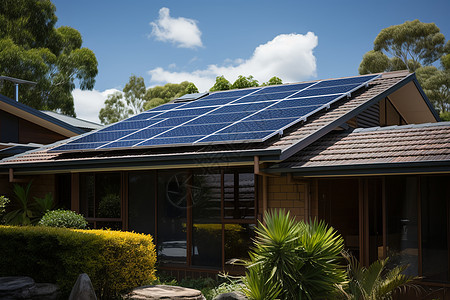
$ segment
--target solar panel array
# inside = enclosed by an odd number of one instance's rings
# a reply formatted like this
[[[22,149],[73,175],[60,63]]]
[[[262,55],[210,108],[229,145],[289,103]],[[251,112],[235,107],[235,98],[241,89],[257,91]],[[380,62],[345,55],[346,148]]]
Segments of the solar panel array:
[[[51,150],[55,152],[64,152],[106,150],[161,147],[210,144],[233,143],[262,142],[277,134],[282,134],[283,130],[307,118],[318,111],[327,107],[365,85],[380,75],[367,75],[354,77],[313,82],[217,92],[201,98],[195,101],[165,104],[81,137]]]

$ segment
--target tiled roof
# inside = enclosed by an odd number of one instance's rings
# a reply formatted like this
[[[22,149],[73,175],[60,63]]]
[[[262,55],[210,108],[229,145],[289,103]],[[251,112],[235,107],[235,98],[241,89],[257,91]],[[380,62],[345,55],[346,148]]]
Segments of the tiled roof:
[[[361,129],[356,129],[350,132],[331,133],[315,142],[287,160],[279,164],[277,168],[284,169],[288,168],[297,169],[312,167],[324,167],[360,165],[387,163],[440,162],[445,161],[450,162],[450,122],[428,124],[380,127]]]
[[[211,146],[181,147],[154,149],[103,151],[79,153],[70,153],[62,154],[46,152],[50,148],[55,147],[61,143],[56,144],[9,158],[3,161],[0,165],[25,163],[67,161],[84,159],[89,160],[113,159],[118,158],[129,158],[158,156],[163,154],[178,155],[191,155],[206,153],[232,153],[250,151],[277,151],[281,153],[280,160],[284,160],[352,118],[381,98],[385,94],[398,87],[401,82],[406,82],[411,75],[406,70],[397,72],[383,73],[381,77],[369,83],[368,87],[355,92],[348,98],[344,98],[332,104],[330,108],[319,112],[312,116],[305,122],[297,124],[285,131],[282,136],[275,136],[263,143],[228,144]]]

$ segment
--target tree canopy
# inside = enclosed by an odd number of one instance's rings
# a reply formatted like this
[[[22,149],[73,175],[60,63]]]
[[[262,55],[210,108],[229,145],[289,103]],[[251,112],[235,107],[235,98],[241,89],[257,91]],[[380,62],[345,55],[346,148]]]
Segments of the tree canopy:
[[[110,124],[127,118],[130,116],[166,103],[189,93],[198,93],[197,87],[191,82],[185,81],[178,84],[168,83],[163,86],[156,86],[152,88],[146,88],[144,78],[133,75],[129,77],[129,81],[125,86],[122,93],[118,92],[109,95],[105,101],[104,106],[99,113],[99,118],[102,124]]]
[[[26,85],[20,86],[19,101],[37,109],[41,109],[57,111],[68,115],[75,116],[73,98],[71,93],[74,89],[76,81],[81,89],[93,89],[95,82],[95,78],[98,72],[97,67],[97,60],[94,53],[89,48],[82,48],[82,36],[77,30],[67,26],[55,27],[57,19],[55,14],[56,8],[50,0],[2,0],[0,4],[0,75],[18,78],[38,82],[34,88]],[[12,83],[4,82],[0,92],[9,97],[14,98],[15,89]]]
[[[414,20],[398,25],[391,26],[382,30],[375,39],[373,49],[364,55],[359,68],[359,74],[365,74],[408,69],[411,72],[416,72],[416,76],[427,96],[441,115],[441,119],[449,119],[450,103],[450,42],[445,43],[445,37],[434,23],[423,23],[418,20]],[[431,65],[440,59],[441,67]]]

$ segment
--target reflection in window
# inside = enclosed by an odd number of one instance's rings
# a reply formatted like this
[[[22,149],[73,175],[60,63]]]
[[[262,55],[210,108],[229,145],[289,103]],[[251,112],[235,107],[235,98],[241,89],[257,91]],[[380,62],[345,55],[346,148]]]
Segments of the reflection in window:
[[[186,263],[187,251],[187,235],[186,231],[187,215],[187,189],[190,179],[186,172],[163,171],[158,173],[158,249],[159,261],[165,263]]]
[[[386,178],[387,231],[387,254],[390,258],[389,263],[391,266],[400,265],[409,265],[405,273],[409,275],[418,275],[418,226],[417,199],[417,177],[401,177],[390,177]]]
[[[254,173],[240,173],[236,172],[231,174],[227,173],[224,174],[224,218],[229,219],[255,219],[255,190]]]
[[[153,237],[155,233],[155,209],[156,175],[154,171],[147,172],[133,172],[128,174],[128,229],[139,233],[151,234]]]
[[[450,176],[429,176],[421,178],[421,195],[422,217],[421,226],[422,224],[422,269],[424,280],[445,281],[449,281],[449,259],[448,236],[448,224],[442,222],[442,220],[449,220],[448,215],[448,206],[450,195],[450,191],[448,184],[450,181]]]
[[[121,178],[120,173],[99,173],[95,174],[80,174],[80,211],[88,220],[92,228],[99,228],[122,229],[121,212]],[[98,222],[98,219],[102,219],[102,222]],[[117,219],[115,220],[104,220],[106,219]]]
[[[191,186],[192,202],[193,227],[192,232],[192,264],[196,266],[221,267],[222,263],[222,234],[221,215],[220,211],[221,207],[221,173],[214,174],[202,173],[198,174],[194,172]]]
[[[252,239],[254,238],[254,234],[255,224],[225,224],[224,238],[225,264],[228,269],[239,270],[243,269],[238,266],[232,266],[229,262],[235,259],[245,260],[249,260],[248,252],[252,244]]]

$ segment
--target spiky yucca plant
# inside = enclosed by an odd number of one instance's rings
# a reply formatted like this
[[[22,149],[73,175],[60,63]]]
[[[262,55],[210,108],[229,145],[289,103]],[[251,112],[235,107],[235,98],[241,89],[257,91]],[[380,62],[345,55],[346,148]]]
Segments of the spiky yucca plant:
[[[361,266],[359,262],[353,256],[345,255],[349,263],[347,272],[348,274],[349,281],[346,289],[341,289],[341,292],[345,299],[352,300],[379,300],[392,299],[395,291],[401,291],[407,288],[418,288],[411,283],[414,280],[419,278],[402,274],[408,266],[407,265],[397,266],[390,270],[386,269],[388,258],[373,262],[368,268]]]
[[[345,269],[340,263],[341,258],[340,254],[344,244],[343,239],[330,227],[323,222],[312,221],[308,223],[295,221],[290,215],[282,210],[275,210],[271,212],[266,212],[264,216],[264,224],[260,223],[256,231],[255,244],[251,252],[250,261],[247,266],[247,273],[244,282],[246,286],[245,293],[251,299],[274,299],[278,297],[282,299],[314,299],[328,297],[336,291],[336,285],[345,282]],[[256,288],[260,288],[257,298],[253,292]],[[277,294],[273,290],[278,290]]]

